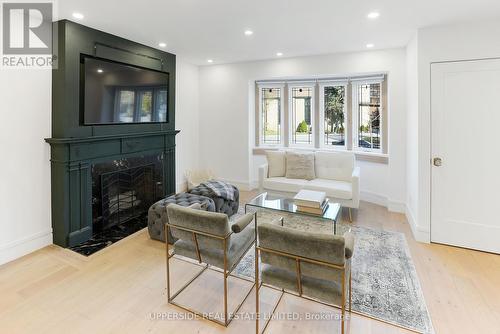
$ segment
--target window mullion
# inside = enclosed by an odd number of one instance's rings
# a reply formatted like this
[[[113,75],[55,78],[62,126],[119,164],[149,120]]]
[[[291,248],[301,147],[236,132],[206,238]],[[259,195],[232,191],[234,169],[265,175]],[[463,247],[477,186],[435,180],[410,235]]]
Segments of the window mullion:
[[[313,129],[313,144],[315,148],[320,148],[321,145],[322,133],[320,133],[320,124],[322,121],[322,117],[320,117],[320,103],[319,94],[321,94],[319,85],[317,82],[314,86],[314,106]]]
[[[351,108],[351,120],[352,124],[351,129],[352,134],[351,135],[351,141],[350,141],[352,149],[357,149],[358,147],[357,143],[359,142],[358,137],[358,115],[359,117],[358,108],[358,90],[359,86],[356,84],[352,84],[351,89],[351,95],[352,99]]]
[[[283,137],[283,141],[284,147],[289,147],[290,145],[290,125],[289,127],[290,122],[289,93],[289,92],[288,84],[286,82],[283,88],[282,106],[282,110],[281,110],[283,118],[282,117]]]
[[[346,112],[345,140],[346,150],[353,150],[353,132],[354,134],[353,127],[353,98],[352,94],[353,90],[353,86],[351,82],[346,85],[346,92],[345,96],[346,100],[345,102]]]

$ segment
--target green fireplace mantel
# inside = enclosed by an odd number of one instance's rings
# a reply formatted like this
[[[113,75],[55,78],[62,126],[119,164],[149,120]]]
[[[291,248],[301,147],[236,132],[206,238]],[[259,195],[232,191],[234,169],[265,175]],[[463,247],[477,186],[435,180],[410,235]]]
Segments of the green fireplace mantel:
[[[160,153],[163,161],[163,182],[164,196],[175,193],[175,135],[180,131],[159,131],[156,132],[83,138],[51,138],[45,139],[51,146],[52,213],[53,238],[55,244],[65,247],[71,247],[87,240],[92,236],[92,165],[101,162]]]

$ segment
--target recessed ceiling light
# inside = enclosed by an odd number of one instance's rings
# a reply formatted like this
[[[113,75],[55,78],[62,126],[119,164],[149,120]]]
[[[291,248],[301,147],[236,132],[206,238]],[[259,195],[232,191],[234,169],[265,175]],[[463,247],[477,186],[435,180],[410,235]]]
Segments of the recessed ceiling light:
[[[213,60],[212,59],[208,59],[207,62],[209,63],[213,63]]]
[[[84,17],[84,15],[80,13],[76,12],[75,12],[72,14],[73,18],[80,20],[82,20]]]
[[[282,52],[278,52],[277,51],[276,56],[281,57],[279,56],[283,56],[283,53]]]
[[[159,47],[164,48],[168,45],[167,44],[163,42],[161,42],[157,45],[159,45]]]
[[[247,30],[243,33],[247,36],[249,36],[253,35],[253,31],[249,30]]]
[[[370,19],[375,19],[379,17],[380,15],[380,13],[375,11],[373,12],[371,12],[366,16]]]
[[[368,48],[372,48],[375,46],[373,45],[375,44],[370,43],[366,44],[366,47]]]
[[[98,74],[99,73],[103,73],[103,70],[101,69],[97,69]]]

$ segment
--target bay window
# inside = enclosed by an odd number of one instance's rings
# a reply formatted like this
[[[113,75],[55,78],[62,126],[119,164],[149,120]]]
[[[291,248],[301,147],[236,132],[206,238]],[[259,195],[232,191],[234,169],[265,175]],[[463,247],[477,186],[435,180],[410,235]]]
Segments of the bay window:
[[[386,157],[382,160],[387,162],[387,137],[386,130],[387,126],[386,95],[387,79],[386,74],[372,75],[364,76],[332,78],[319,78],[284,81],[279,84],[262,81],[257,82],[259,112],[257,120],[256,139],[257,146],[299,147],[328,150],[350,150],[355,151],[357,155],[365,155]]]

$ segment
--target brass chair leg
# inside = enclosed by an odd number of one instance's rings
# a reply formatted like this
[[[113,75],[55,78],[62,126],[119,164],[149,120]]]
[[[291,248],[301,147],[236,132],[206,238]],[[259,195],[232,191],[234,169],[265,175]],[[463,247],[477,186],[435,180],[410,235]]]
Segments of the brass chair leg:
[[[226,248],[227,244],[225,238],[223,242],[224,252],[224,313],[225,319],[224,317],[225,326],[227,327],[229,323],[228,318],[228,310],[227,299],[228,295],[227,284],[227,252]]]
[[[349,312],[353,311],[352,310],[352,267],[350,266],[349,289]]]
[[[353,221],[352,216],[352,209],[350,208],[348,208],[349,214],[349,220],[352,224]]]
[[[256,334],[259,334],[259,316],[260,318],[259,309],[259,254],[258,249],[259,248],[255,247],[255,278],[256,298]]]
[[[345,326],[344,321],[345,323],[345,310],[346,300],[345,296],[346,292],[345,279],[345,268],[344,271],[342,273],[342,299],[341,304],[342,302],[341,309],[341,334],[344,334]]]
[[[166,282],[167,298],[167,302],[170,302],[170,269],[169,265],[170,255],[169,257],[168,234],[169,230],[168,225],[165,225],[165,232],[166,256]]]

